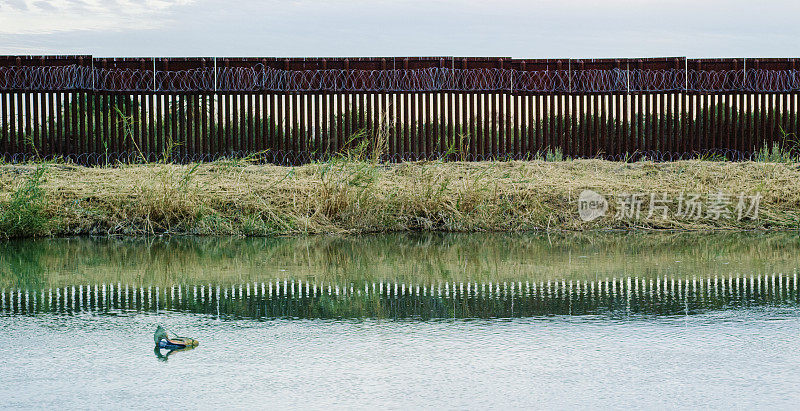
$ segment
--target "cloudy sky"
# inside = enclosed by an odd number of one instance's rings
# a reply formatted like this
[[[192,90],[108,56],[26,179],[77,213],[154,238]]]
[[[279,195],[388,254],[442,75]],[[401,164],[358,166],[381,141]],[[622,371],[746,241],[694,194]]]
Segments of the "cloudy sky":
[[[715,57],[777,57],[800,56],[800,2],[793,0],[495,0],[491,1],[459,0],[284,0],[280,1],[230,0],[0,0],[0,54],[90,54],[101,56],[426,56],[430,55],[540,57],[629,57],[664,56]]]

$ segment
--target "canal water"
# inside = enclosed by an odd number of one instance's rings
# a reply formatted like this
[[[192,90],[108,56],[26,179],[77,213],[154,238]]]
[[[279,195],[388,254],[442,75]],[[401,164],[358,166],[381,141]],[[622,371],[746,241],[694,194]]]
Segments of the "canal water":
[[[531,407],[582,408],[663,407],[676,408],[794,408],[800,398],[800,301],[797,276],[800,265],[800,237],[794,233],[720,233],[716,234],[632,233],[597,233],[589,234],[426,234],[258,239],[202,238],[103,239],[85,238],[9,241],[0,245],[0,407],[46,408],[242,408],[255,406],[281,408],[527,408]],[[187,351],[156,350],[151,336],[157,325],[201,341],[197,348]]]

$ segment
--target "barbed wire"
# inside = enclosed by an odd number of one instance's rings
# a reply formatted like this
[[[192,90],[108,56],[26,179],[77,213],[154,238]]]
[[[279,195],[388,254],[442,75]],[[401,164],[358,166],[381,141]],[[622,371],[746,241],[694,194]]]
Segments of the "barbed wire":
[[[548,70],[524,71],[513,69],[457,69],[443,68],[375,70],[280,70],[257,64],[251,67],[200,68],[170,71],[139,69],[118,69],[96,68],[76,65],[54,66],[12,66],[0,67],[0,90],[62,91],[77,90],[136,92],[256,92],[416,92],[457,91],[476,92],[494,91],[503,92],[588,93],[680,91],[703,92],[790,92],[800,90],[800,70],[776,70],[754,69],[743,70],[619,69],[587,70]]]
[[[63,155],[55,154],[44,156],[31,153],[8,153],[0,154],[0,162],[14,164],[41,161],[63,162],[89,166],[123,164],[136,164],[162,162],[180,164],[238,159],[257,164],[272,164],[286,166],[296,166],[316,162],[322,162],[347,155],[342,153],[323,153],[307,151],[291,151],[273,150],[257,153],[243,151],[209,154],[172,154],[166,157],[156,153],[120,152],[67,154]],[[688,152],[646,151],[611,155],[599,154],[590,158],[628,162],[644,160],[658,162],[667,162],[698,159],[707,159],[737,161],[751,161],[756,159],[758,153],[741,151],[733,149],[708,149]],[[546,151],[518,154],[489,153],[482,154],[442,152],[422,153],[403,153],[385,154],[378,157],[381,163],[391,163],[425,161],[465,161],[469,162],[492,161],[522,161],[551,158]],[[570,159],[566,155],[561,159]]]

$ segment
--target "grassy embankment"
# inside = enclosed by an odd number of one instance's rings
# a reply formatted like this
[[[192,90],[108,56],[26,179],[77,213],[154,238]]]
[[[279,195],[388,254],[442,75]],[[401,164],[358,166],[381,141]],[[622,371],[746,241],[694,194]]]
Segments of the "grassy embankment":
[[[201,164],[147,164],[106,167],[85,167],[62,163],[38,163],[0,166],[0,237],[96,234],[150,235],[155,234],[239,235],[256,236],[328,233],[355,233],[418,230],[465,231],[575,230],[644,228],[649,229],[800,229],[800,162],[779,155],[776,162],[734,162],[697,160],[662,163],[643,161],[632,163],[589,160],[483,162],[479,163],[433,161],[383,165],[370,155],[352,155],[325,162],[292,167],[253,164],[245,160],[225,160]],[[657,215],[647,218],[649,193],[667,193],[672,200],[682,193],[710,194],[720,192],[731,195],[729,209],[735,208],[738,194],[762,194],[758,219],[714,218],[675,218],[677,205],[673,200],[667,221]],[[589,222],[580,220],[577,210],[577,197],[584,188],[593,190],[609,198],[608,216]],[[617,204],[615,197],[627,193],[646,193],[640,218],[615,219]]]

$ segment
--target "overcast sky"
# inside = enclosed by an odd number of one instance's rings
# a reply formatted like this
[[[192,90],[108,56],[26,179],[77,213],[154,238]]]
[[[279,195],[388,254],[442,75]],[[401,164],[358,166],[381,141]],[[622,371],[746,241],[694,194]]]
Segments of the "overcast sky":
[[[800,56],[800,0],[526,0],[462,1],[448,0],[303,0],[299,1],[211,0],[52,0],[0,0],[0,54],[91,54],[98,56],[505,56],[527,58],[687,56],[692,57],[779,57]]]

